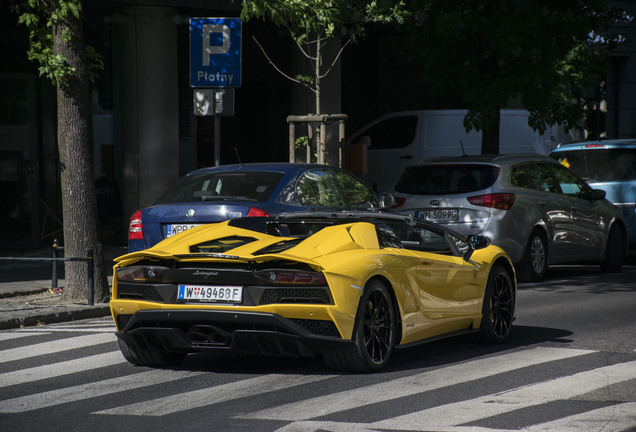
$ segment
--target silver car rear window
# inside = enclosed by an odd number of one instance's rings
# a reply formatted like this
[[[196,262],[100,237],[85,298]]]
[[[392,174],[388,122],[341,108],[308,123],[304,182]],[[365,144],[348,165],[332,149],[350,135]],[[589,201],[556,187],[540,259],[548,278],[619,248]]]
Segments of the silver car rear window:
[[[485,189],[491,186],[495,181],[499,173],[499,167],[491,165],[467,164],[446,164],[442,165],[423,165],[407,167],[395,187],[396,192],[417,195],[428,195],[451,194],[468,193]]]
[[[636,149],[601,149],[577,150],[558,152],[553,153],[552,156],[576,173],[585,180],[591,183],[613,181],[623,181],[636,180]]]

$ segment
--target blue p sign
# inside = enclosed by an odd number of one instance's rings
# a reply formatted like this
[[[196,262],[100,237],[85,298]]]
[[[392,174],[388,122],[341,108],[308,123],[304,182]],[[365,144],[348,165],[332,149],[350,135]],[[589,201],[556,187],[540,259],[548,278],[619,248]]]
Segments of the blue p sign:
[[[241,83],[241,21],[237,18],[190,18],[190,87],[240,87]]]

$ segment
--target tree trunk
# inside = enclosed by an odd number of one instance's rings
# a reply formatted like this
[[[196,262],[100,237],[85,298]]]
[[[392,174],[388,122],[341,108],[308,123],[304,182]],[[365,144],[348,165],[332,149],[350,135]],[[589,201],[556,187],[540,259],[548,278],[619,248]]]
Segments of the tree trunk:
[[[57,133],[61,178],[63,212],[64,252],[65,257],[86,257],[89,250],[93,251],[95,259],[90,265],[94,265],[94,298],[96,302],[104,301],[109,295],[109,290],[103,258],[103,247],[99,238],[98,219],[91,150],[88,65],[80,19],[70,14],[67,20],[54,28],[54,53],[62,55],[76,72],[65,81],[57,84],[58,118]],[[70,300],[76,302],[86,302],[88,295],[88,275],[86,263],[72,261],[65,264],[66,285],[63,294]],[[62,37],[65,27],[70,35],[70,42],[63,42]]]
[[[500,111],[501,110],[497,109],[497,113],[493,116],[493,120],[490,124],[486,125],[482,131],[482,154],[499,154],[500,130]]]

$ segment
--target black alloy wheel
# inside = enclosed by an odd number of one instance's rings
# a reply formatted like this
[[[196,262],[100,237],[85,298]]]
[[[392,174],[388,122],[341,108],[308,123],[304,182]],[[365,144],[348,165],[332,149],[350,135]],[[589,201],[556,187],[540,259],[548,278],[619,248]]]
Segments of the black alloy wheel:
[[[489,343],[500,343],[506,340],[510,334],[514,318],[515,304],[515,292],[513,280],[509,272],[501,266],[495,265],[492,269],[487,282],[482,309],[481,335],[484,340]]]
[[[328,366],[335,369],[357,372],[374,372],[384,367],[388,362],[394,347],[396,328],[396,314],[393,300],[386,286],[378,280],[372,280],[366,286],[359,303],[353,335],[354,346],[343,350],[325,353],[323,357]]]

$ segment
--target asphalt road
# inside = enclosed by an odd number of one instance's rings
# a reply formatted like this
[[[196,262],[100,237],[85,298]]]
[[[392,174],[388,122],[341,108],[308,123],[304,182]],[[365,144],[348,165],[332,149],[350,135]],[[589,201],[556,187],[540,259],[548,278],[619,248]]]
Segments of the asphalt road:
[[[385,431],[394,430],[486,432],[491,430],[556,431],[636,431],[636,266],[614,275],[601,274],[596,266],[553,268],[546,282],[520,285],[517,318],[512,338],[505,346],[480,345],[467,336],[396,351],[388,368],[380,373],[365,375],[341,374],[325,369],[319,360],[254,357],[232,358],[203,355],[191,356],[176,370],[135,367],[122,360],[109,318],[0,332],[0,430],[93,431],[133,430],[140,431]]]

